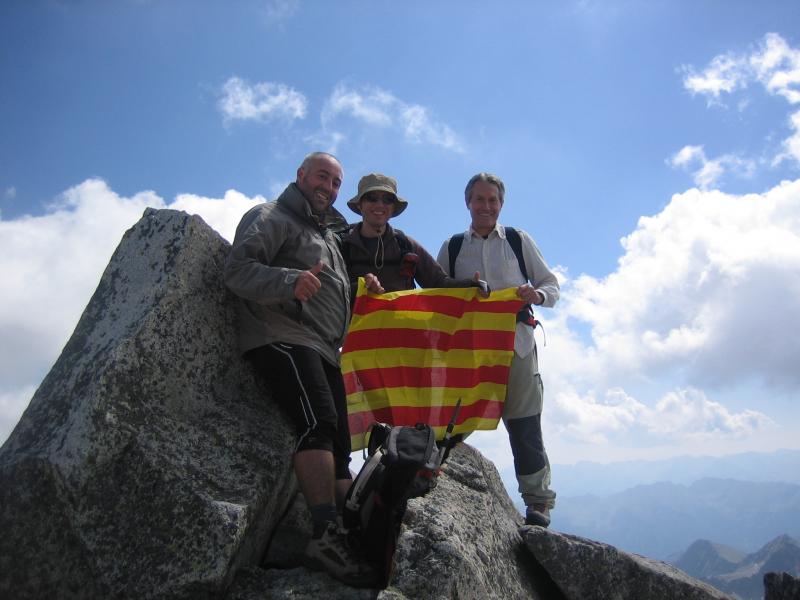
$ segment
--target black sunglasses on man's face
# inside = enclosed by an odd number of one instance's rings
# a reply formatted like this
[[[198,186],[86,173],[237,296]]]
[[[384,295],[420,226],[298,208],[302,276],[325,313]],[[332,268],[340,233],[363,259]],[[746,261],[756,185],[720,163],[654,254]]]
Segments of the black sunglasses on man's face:
[[[379,201],[386,205],[394,204],[396,200],[394,196],[386,192],[380,195],[374,194],[365,194],[361,199],[367,202],[372,203]]]

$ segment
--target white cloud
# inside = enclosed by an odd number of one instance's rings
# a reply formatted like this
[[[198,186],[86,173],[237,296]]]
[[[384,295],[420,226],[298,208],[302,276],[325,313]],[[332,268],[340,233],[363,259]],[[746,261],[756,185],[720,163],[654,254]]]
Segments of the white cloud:
[[[595,391],[582,395],[568,385],[564,385],[550,399],[547,409],[549,413],[548,418],[554,422],[555,435],[591,443],[600,444],[608,442],[608,437],[611,433],[629,429],[638,424],[641,417],[647,414],[647,407],[618,388],[610,388],[604,394],[602,400],[598,400]]]
[[[772,162],[773,166],[787,160],[794,160],[800,163],[800,110],[789,116],[789,124],[794,133],[783,141],[783,152],[777,155]]]
[[[392,124],[393,119],[390,113],[400,102],[389,93],[377,88],[368,88],[361,92],[349,89],[340,83],[334,90],[325,104],[322,115],[323,123],[328,123],[341,113],[345,113],[368,124],[383,127],[387,127]]]
[[[227,191],[223,200],[183,194],[167,205],[155,192],[145,191],[130,197],[119,196],[102,180],[90,179],[64,192],[48,209],[47,214],[35,217],[24,216],[9,220],[0,220],[0,267],[3,273],[3,292],[0,296],[0,441],[5,439],[27,404],[34,390],[56,358],[72,332],[124,232],[140,218],[146,207],[179,209],[200,216],[227,239],[232,239],[236,224],[247,209],[264,199],[260,197],[249,198],[233,190]]]
[[[429,108],[416,104],[410,104],[399,99],[390,92],[374,86],[365,86],[359,89],[354,89],[340,83],[333,90],[324,103],[320,116],[322,130],[304,136],[305,141],[335,154],[343,142],[352,137],[342,130],[352,126],[353,121],[360,126],[367,125],[367,131],[385,130],[394,131],[410,143],[436,146],[458,153],[464,153],[464,145],[461,139],[448,125],[437,120]],[[270,82],[251,84],[237,77],[231,77],[222,87],[218,106],[226,123],[236,120],[255,121],[282,120],[290,124],[296,120],[306,118],[308,102],[303,94],[285,85]]]
[[[674,390],[667,393],[651,407],[639,401],[620,388],[609,388],[599,400],[593,391],[582,396],[572,389],[567,389],[554,395],[548,408],[549,419],[554,423],[549,435],[565,440],[596,444],[627,442],[634,438],[648,438],[651,443],[680,443],[691,440],[747,436],[773,426],[773,421],[759,411],[747,410],[734,413],[721,404],[708,399],[702,391],[692,388]]]
[[[693,94],[705,95],[711,101],[718,100],[723,93],[729,94],[746,87],[751,83],[756,81],[762,84],[768,92],[782,96],[791,104],[800,103],[800,58],[800,50],[792,48],[778,33],[768,33],[757,47],[748,54],[740,54],[728,53],[714,57],[706,68],[698,74],[692,66],[684,66],[684,87]]]
[[[691,163],[699,159],[701,160],[705,160],[705,154],[702,146],[685,146],[671,158],[670,163],[674,166],[687,166]]]
[[[222,87],[218,106],[226,123],[234,120],[257,121],[281,120],[290,123],[297,119],[302,119],[306,116],[307,108],[307,100],[303,94],[282,83],[265,82],[252,84],[238,77],[230,77]]]
[[[800,50],[792,47],[777,33],[768,33],[757,47],[747,54],[726,53],[713,58],[707,67],[699,74],[692,66],[684,66],[684,87],[694,95],[698,94],[706,97],[709,104],[721,104],[720,97],[748,87],[752,83],[760,83],[769,94],[781,96],[791,105],[800,104]],[[783,151],[770,162],[774,165],[786,160],[793,160],[800,163],[800,112],[796,112],[789,118],[789,126],[793,132],[783,143]],[[748,101],[738,103],[741,110],[747,107]],[[712,180],[715,174],[709,173],[707,178]]]
[[[693,181],[702,189],[708,189],[718,184],[724,175],[731,172],[738,177],[752,177],[756,170],[756,162],[750,159],[746,159],[732,154],[727,154],[711,159],[706,156],[704,146],[686,146],[672,156],[667,163],[674,167],[689,170],[696,167],[693,173]]]
[[[168,208],[185,211],[190,214],[200,215],[204,220],[224,238],[230,242],[233,240],[236,228],[243,214],[257,204],[264,202],[265,198],[261,196],[250,198],[241,193],[234,190],[228,190],[222,199],[212,198],[189,194],[180,194]],[[285,187],[285,183],[281,187],[281,192]]]
[[[16,188],[12,186],[5,189],[4,195],[5,199],[11,200],[15,198],[16,198]]]
[[[622,240],[624,252],[615,271],[601,280],[583,274],[568,286],[556,315],[585,322],[590,327],[592,344],[583,350],[567,333],[565,355],[559,356],[560,370],[571,379],[588,372],[596,385],[602,380],[630,380],[632,373],[651,380],[677,373],[691,387],[735,385],[752,380],[786,389],[800,389],[800,372],[793,363],[800,354],[800,338],[786,334],[786,324],[800,322],[800,199],[800,180],[783,183],[763,194],[737,196],[715,191],[691,190],[673,197],[669,205],[658,215],[641,218],[636,230]]]
[[[420,105],[407,103],[385,90],[372,86],[366,86],[360,89],[353,89],[343,84],[338,84],[326,102],[322,112],[323,129],[329,135],[343,136],[341,132],[331,133],[340,123],[342,117],[349,117],[372,127],[398,130],[408,142],[438,146],[450,151],[460,153],[464,152],[464,145],[458,135],[447,125],[436,120],[429,109]]]
[[[684,87],[694,95],[699,94],[707,96],[709,103],[717,102],[722,93],[730,93],[738,89],[746,87],[749,73],[746,60],[728,54],[715,57],[711,62],[701,73],[697,73],[691,65],[684,67],[685,74],[684,81]]]
[[[748,435],[758,430],[775,425],[770,419],[760,412],[748,409],[737,413],[732,413],[724,406],[707,398],[703,392],[691,388],[670,392],[660,399],[653,409],[647,412],[645,419],[647,429],[655,434],[692,438],[704,438],[722,435],[739,436]]]
[[[401,122],[403,126],[406,139],[418,143],[428,143],[441,146],[450,150],[461,151],[461,142],[451,128],[445,124],[436,122],[431,119],[428,109],[418,105],[404,107],[401,113]]]
[[[791,48],[779,34],[769,33],[765,37],[758,51],[750,55],[748,61],[758,79],[766,88],[770,92],[782,96],[792,104],[800,104],[800,90],[796,89],[800,86],[800,50]]]

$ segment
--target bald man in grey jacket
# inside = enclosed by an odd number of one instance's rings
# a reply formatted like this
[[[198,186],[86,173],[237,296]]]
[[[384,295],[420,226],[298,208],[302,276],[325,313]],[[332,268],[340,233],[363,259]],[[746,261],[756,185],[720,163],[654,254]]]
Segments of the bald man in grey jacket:
[[[372,586],[378,575],[348,543],[345,535],[337,526],[337,498],[340,503],[353,480],[349,468],[351,450],[344,385],[339,364],[339,353],[349,322],[350,287],[347,270],[331,228],[342,225],[344,218],[333,207],[344,173],[338,160],[330,154],[319,152],[308,155],[297,171],[296,181],[288,186],[276,201],[261,204],[248,211],[240,221],[225,268],[225,284],[240,298],[240,348],[271,387],[275,399],[296,425],[298,440],[293,459],[294,470],[312,516],[313,534],[304,554],[308,566],[326,571],[351,586]],[[374,275],[365,277],[370,292],[384,292]]]

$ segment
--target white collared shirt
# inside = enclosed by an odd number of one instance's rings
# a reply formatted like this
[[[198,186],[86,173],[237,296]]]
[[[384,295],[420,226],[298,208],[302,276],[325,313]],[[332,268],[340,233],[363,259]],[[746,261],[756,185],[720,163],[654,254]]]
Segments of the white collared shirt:
[[[506,240],[505,228],[498,223],[485,239],[471,228],[464,235],[464,240],[455,262],[455,278],[471,278],[477,270],[493,291],[516,286],[526,283],[513,250]],[[559,297],[560,290],[557,278],[550,270],[531,236],[525,231],[517,229],[521,239],[523,256],[531,284],[544,298],[543,306],[550,307],[554,306]],[[530,353],[535,345],[534,328],[518,322],[516,329],[514,352],[523,357]],[[449,273],[449,258],[448,239],[441,246],[437,259],[444,270]]]

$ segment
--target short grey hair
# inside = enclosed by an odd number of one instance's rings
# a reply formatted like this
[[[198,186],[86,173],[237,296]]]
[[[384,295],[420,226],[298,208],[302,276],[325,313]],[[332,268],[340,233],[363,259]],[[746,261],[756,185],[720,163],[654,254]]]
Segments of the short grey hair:
[[[465,201],[468,205],[473,187],[479,180],[496,186],[499,192],[499,199],[502,204],[504,200],[505,188],[503,181],[498,176],[485,172],[480,172],[472,177],[469,181],[465,189]]]
[[[304,158],[299,168],[305,171],[309,168],[311,163],[318,159],[323,158],[330,158],[336,161],[341,167],[341,163],[337,157],[330,153],[321,151],[317,151],[309,154]]]

